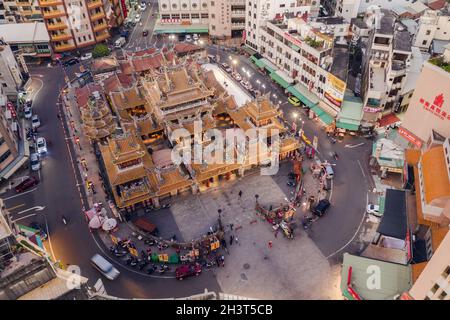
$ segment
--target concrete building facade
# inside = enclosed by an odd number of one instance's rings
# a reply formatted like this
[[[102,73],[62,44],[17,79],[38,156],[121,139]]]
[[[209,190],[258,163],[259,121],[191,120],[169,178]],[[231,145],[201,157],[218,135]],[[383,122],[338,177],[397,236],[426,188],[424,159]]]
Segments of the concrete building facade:
[[[214,38],[221,38],[240,37],[245,26],[245,12],[246,0],[216,0],[212,1],[200,0],[160,0],[159,5],[160,19],[157,24],[160,25],[161,33],[165,33],[163,28],[167,26],[167,33],[170,33],[172,26],[182,26],[187,33],[207,33]]]
[[[120,5],[119,0],[39,0],[39,4],[41,8],[43,17],[55,52],[63,52],[85,47],[104,41],[110,37],[109,28],[122,24],[123,20],[123,16],[117,16],[117,12],[122,13],[114,9]]]
[[[0,2],[0,24],[7,23],[19,23],[37,21],[42,21],[42,16],[38,0],[8,0]]]
[[[23,83],[23,77],[20,68],[12,51],[9,45],[4,42],[5,41],[0,40],[0,84],[2,88],[5,95],[12,100],[15,100],[18,92]]]
[[[428,51],[431,45],[433,40],[437,40],[446,41],[450,42],[450,14],[446,11],[442,11],[428,10],[419,18],[419,24],[417,32],[414,39],[414,46],[419,47],[423,51]]]

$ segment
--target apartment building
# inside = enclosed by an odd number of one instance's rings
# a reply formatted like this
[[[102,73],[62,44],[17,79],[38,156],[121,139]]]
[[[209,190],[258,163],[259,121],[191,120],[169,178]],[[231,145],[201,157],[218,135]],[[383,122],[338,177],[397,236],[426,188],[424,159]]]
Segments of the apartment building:
[[[2,88],[5,95],[11,100],[15,101],[17,98],[17,94],[20,88],[23,84],[24,79],[20,68],[12,51],[10,47],[7,43],[0,39],[0,85]]]
[[[289,92],[297,97],[314,112],[313,116],[317,116],[327,125],[331,124],[338,113],[342,105],[346,88],[348,57],[348,46],[345,38],[348,34],[349,26],[342,18],[319,18],[314,21],[305,20],[305,16],[288,18],[286,14],[284,19],[266,21],[266,26],[260,27],[259,53],[265,58],[256,62],[257,65],[266,63],[273,64],[267,68],[272,70],[271,77],[278,82]],[[279,82],[274,74],[283,78],[285,83]]]
[[[55,52],[63,52],[92,45],[104,41],[110,37],[109,29],[122,23],[123,19],[121,10],[116,10],[117,6],[120,6],[119,0],[38,0],[41,8],[43,17]]]
[[[400,133],[407,139],[418,147],[428,140],[432,130],[436,130],[446,137],[450,137],[450,73],[447,66],[450,65],[450,45],[448,45],[446,51],[447,55],[433,58],[424,63],[412,97],[404,117]]]
[[[410,63],[412,53],[411,44],[411,35],[402,24],[398,23],[391,11],[376,8],[367,14],[366,24],[368,24],[370,29],[369,37],[365,54],[363,58],[363,73],[361,90],[361,94],[363,98],[364,106],[363,125],[366,127],[373,127],[378,119],[382,116],[399,110],[401,97],[401,89],[403,88]]]
[[[42,21],[42,16],[38,1],[39,0],[6,0],[0,2],[0,24],[5,23],[19,23],[37,21]]]
[[[16,56],[21,55],[25,58],[32,59],[46,58],[51,56],[52,52],[52,49],[49,36],[44,22],[33,22],[31,23],[13,23],[0,25],[0,39],[3,39],[11,48],[11,49]]]
[[[438,11],[432,10],[428,10],[419,18],[419,24],[417,32],[414,39],[414,46],[418,47],[423,51],[429,51],[430,47],[433,43],[433,41],[437,41],[450,42],[450,13],[446,10]]]
[[[450,256],[448,253],[450,250],[450,233],[447,234],[434,254],[421,273],[417,280],[409,291],[409,295],[416,300],[450,300]]]
[[[216,0],[212,1],[202,0],[159,0],[159,6],[160,18],[155,28],[155,32],[160,33],[207,33],[214,38],[220,38],[241,37],[245,26],[245,10],[246,0]]]
[[[272,20],[276,18],[280,18],[286,14],[296,16],[305,16],[311,18],[317,17],[319,12],[320,0],[247,0],[246,7],[246,12],[245,33],[244,38],[246,44],[256,50],[258,49],[260,38],[259,32],[261,27],[265,26],[266,21]]]

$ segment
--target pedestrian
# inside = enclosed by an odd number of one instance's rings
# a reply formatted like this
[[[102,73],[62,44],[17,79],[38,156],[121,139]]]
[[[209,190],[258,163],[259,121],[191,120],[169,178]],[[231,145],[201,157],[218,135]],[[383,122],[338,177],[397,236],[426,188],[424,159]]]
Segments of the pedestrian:
[[[273,243],[274,242],[270,241],[268,243],[268,248],[271,249],[273,245]]]
[[[229,239],[230,247],[233,243],[234,238],[233,235],[230,235],[230,241]]]
[[[275,238],[277,238],[277,235],[279,230],[278,227],[275,231],[275,235],[274,233]]]
[[[233,227],[234,225],[232,223],[228,226],[230,226],[230,230],[233,231]]]
[[[240,190],[238,194],[240,199],[242,196],[242,191]]]
[[[240,245],[238,237],[235,237],[235,241],[237,245],[238,243]]]

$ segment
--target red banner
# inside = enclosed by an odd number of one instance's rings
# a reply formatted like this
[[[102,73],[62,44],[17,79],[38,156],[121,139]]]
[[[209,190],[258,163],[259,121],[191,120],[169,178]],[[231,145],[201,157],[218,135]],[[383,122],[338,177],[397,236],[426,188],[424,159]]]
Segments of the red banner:
[[[398,131],[399,134],[415,145],[419,148],[422,146],[422,141],[410,132],[402,127],[400,127]]]

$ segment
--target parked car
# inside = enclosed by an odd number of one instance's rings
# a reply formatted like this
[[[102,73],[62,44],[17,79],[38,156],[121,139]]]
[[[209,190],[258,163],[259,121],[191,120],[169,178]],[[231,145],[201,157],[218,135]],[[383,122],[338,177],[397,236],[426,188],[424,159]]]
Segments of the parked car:
[[[28,119],[32,118],[32,111],[31,107],[25,107],[24,110],[24,115],[26,119]]]
[[[120,274],[120,272],[108,261],[105,258],[98,254],[96,254],[91,258],[91,262],[93,266],[103,274],[107,279],[111,280],[115,280]]]
[[[199,40],[199,36],[197,34],[193,34],[193,40],[195,41]]]
[[[147,7],[145,2],[141,2],[140,6],[139,7],[141,11],[145,11]]]
[[[82,60],[80,61],[85,61],[91,59],[92,57],[92,53],[86,53],[82,55],[80,59]]]
[[[75,58],[71,58],[63,62],[63,66],[66,67],[77,64],[79,63],[79,59]]]
[[[42,240],[46,240],[48,237],[47,233],[45,232],[45,228],[37,222],[35,221],[34,221],[30,223],[30,227],[36,230],[37,230],[39,235]]]
[[[202,270],[201,265],[198,263],[190,263],[192,264],[188,264],[182,265],[175,270],[175,275],[177,280],[183,280],[184,278],[201,275]]]
[[[118,38],[115,42],[114,46],[116,47],[114,48],[120,48],[126,43],[126,39],[125,37],[122,37]]]
[[[242,80],[242,78],[239,73],[236,73],[232,76],[234,76],[235,80],[240,81]]]
[[[320,217],[321,216],[323,216],[331,205],[329,201],[327,199],[323,199],[318,202],[318,203],[312,210],[314,214]]]
[[[381,215],[379,211],[379,205],[369,204],[367,206],[367,210],[366,210],[368,214],[371,214],[375,216],[380,217]]]
[[[140,13],[139,15],[138,13],[135,17],[134,21],[135,23],[139,23],[141,19]]]
[[[298,106],[302,105],[301,104],[300,100],[296,97],[294,96],[292,96],[288,98],[288,102],[294,106],[298,107]]]
[[[37,151],[40,155],[41,154],[47,153],[47,146],[45,138],[41,137],[40,136],[37,140]]]
[[[29,177],[23,181],[18,185],[15,188],[16,193],[20,193],[23,192],[36,185],[39,183],[39,179],[33,176],[31,176]]]
[[[249,90],[253,87],[251,85],[248,81],[244,80],[243,80],[239,83],[243,84],[241,85],[248,90]]]
[[[38,171],[40,168],[40,163],[39,154],[37,153],[33,153],[30,155],[30,159],[31,169],[34,171]]]
[[[185,41],[187,42],[191,42],[192,40],[191,36],[190,35],[186,35],[185,37]]]
[[[33,115],[31,120],[32,124],[32,128],[35,129],[39,127],[40,127],[41,124],[38,115]]]
[[[148,34],[148,30],[143,30],[142,35],[143,36],[147,36]]]

